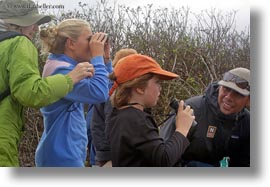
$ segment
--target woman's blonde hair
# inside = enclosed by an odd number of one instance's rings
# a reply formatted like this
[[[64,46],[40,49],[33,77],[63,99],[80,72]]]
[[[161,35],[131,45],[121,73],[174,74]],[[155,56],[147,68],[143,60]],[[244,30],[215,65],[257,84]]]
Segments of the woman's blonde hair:
[[[77,40],[81,33],[83,29],[83,28],[87,28],[91,29],[89,23],[83,20],[79,19],[67,19],[63,21],[57,26],[50,26],[47,28],[40,31],[40,38],[42,41],[43,46],[42,47],[42,52],[50,52],[54,54],[63,54],[64,52],[66,40],[69,38],[73,40]]]
[[[128,105],[131,95],[132,89],[135,88],[139,88],[144,89],[147,85],[149,80],[154,77],[154,74],[152,73],[148,73],[146,74],[141,76],[130,81],[120,84],[115,91],[111,97],[111,102],[114,107],[118,108]],[[112,81],[116,81],[116,77],[115,77],[114,73],[113,73],[109,75],[109,77]]]

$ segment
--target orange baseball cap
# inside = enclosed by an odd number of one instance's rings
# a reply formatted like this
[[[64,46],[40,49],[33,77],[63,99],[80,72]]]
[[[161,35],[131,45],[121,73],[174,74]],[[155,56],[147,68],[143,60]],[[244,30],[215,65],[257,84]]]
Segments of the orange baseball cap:
[[[114,81],[114,84],[110,91],[110,96],[118,86],[118,85],[129,81],[146,74],[148,73],[152,73],[158,75],[161,80],[170,80],[178,77],[178,75],[168,71],[162,69],[158,63],[155,60],[148,56],[139,54],[133,54],[119,60],[117,64],[114,69],[114,73],[116,78],[116,81]]]

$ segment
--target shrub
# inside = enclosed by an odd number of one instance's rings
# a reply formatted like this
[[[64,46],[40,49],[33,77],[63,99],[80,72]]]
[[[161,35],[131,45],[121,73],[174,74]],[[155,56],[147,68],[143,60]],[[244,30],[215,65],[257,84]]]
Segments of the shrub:
[[[79,3],[79,8],[71,11],[55,13],[54,25],[67,18],[78,18],[86,20],[90,23],[94,32],[102,31],[109,34],[112,45],[112,54],[122,48],[128,47],[136,49],[140,53],[151,56],[158,61],[162,67],[179,75],[179,79],[162,83],[162,91],[158,105],[152,110],[157,123],[160,123],[166,116],[170,109],[168,105],[171,98],[185,99],[197,95],[202,94],[208,84],[221,79],[224,72],[235,67],[242,67],[249,68],[250,64],[250,37],[249,32],[239,31],[235,30],[235,11],[222,14],[214,9],[204,11],[200,14],[194,14],[187,8],[173,9],[163,8],[153,9],[151,4],[143,7],[131,8],[123,5],[108,7],[107,1],[103,1],[93,7],[86,4]],[[36,147],[42,133],[43,127],[42,116],[38,110],[30,109],[26,109],[26,132],[20,147],[20,160],[21,166],[34,166],[34,155]],[[42,68],[46,57],[40,56],[40,64]],[[189,19],[192,15],[193,20]]]

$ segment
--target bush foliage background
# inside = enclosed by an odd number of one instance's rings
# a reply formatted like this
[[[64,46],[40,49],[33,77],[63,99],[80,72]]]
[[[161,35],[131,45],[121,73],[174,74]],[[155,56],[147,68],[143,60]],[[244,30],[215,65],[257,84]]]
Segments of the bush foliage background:
[[[165,69],[173,72],[179,75],[179,79],[162,83],[162,92],[158,104],[153,110],[153,114],[158,124],[164,120],[170,109],[168,105],[171,98],[186,99],[193,96],[201,94],[209,83],[220,80],[224,72],[235,67],[244,67],[249,69],[250,63],[250,35],[249,31],[237,31],[235,27],[235,16],[237,12],[233,10],[225,13],[214,9],[202,11],[200,14],[193,14],[189,8],[183,8],[178,9],[158,8],[154,9],[152,5],[148,5],[143,7],[131,8],[125,5],[113,6],[109,6],[105,0],[101,0],[98,4],[93,7],[86,4],[79,3],[78,9],[65,12],[53,12],[55,18],[52,23],[56,24],[65,19],[72,18],[77,18],[86,20],[91,24],[93,32],[105,32],[109,34],[112,48],[112,57],[119,49],[128,47],[136,49],[139,53],[151,56]],[[42,116],[38,109],[27,108],[25,112],[26,118],[25,132],[19,149],[20,155],[20,165],[24,167],[31,166],[35,166],[34,161],[35,150],[41,136],[43,129],[43,121]],[[40,68],[41,72],[46,59],[46,55],[40,55]],[[41,13],[48,13],[48,10],[42,9]],[[39,42],[35,41],[39,49]],[[189,17],[193,17],[192,21]]]

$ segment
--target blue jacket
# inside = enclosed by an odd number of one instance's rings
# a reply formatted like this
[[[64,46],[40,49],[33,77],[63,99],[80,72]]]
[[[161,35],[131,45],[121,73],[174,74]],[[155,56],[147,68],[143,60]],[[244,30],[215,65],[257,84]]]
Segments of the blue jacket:
[[[70,93],[60,100],[52,104],[42,108],[41,111],[44,117],[44,131],[36,151],[36,166],[41,166],[48,167],[55,166],[82,167],[84,166],[84,162],[86,158],[87,141],[87,131],[84,110],[84,103],[93,104],[104,102],[108,97],[108,81],[109,83],[108,73],[105,67],[103,57],[99,56],[91,59],[91,63],[94,65],[95,71],[95,75],[91,78],[86,78],[75,85],[73,90]],[[62,55],[50,55],[50,56],[44,68],[43,76],[47,76],[51,74],[66,74],[73,70],[77,63],[76,61],[65,55],[61,54]]]

